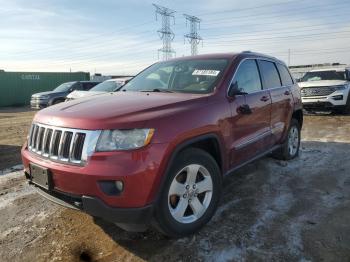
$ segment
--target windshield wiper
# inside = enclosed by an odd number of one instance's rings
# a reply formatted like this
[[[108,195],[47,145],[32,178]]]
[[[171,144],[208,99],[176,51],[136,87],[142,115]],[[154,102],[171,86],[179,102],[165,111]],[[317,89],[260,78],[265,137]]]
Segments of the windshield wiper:
[[[173,93],[175,92],[167,89],[161,89],[155,88],[157,89],[147,90],[139,90],[139,92],[158,92],[169,93]]]

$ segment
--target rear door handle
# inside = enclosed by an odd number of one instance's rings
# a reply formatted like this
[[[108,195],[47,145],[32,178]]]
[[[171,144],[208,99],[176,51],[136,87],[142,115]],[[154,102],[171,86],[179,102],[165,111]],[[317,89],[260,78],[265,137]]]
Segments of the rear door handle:
[[[248,104],[244,104],[240,106],[237,108],[237,111],[242,114],[251,114],[252,112],[252,111],[249,105]]]
[[[264,102],[265,102],[269,101],[269,97],[267,96],[263,96],[259,99]]]
[[[289,94],[290,96],[290,93],[287,89],[284,93],[284,95],[288,96]]]

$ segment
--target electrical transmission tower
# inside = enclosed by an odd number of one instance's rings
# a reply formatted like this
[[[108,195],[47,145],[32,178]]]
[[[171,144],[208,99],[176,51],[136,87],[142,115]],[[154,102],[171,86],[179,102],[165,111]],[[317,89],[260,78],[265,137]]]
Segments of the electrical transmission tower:
[[[188,21],[190,24],[190,33],[183,36],[188,39],[188,40],[191,45],[191,55],[194,56],[198,54],[198,45],[202,39],[199,35],[197,30],[201,29],[200,28],[200,23],[201,21],[202,20],[197,17],[184,14],[184,16],[186,19],[186,26]]]
[[[175,52],[171,47],[171,43],[174,39],[175,35],[171,29],[170,26],[171,17],[173,20],[175,25],[175,19],[174,15],[175,11],[155,4],[152,5],[156,8],[156,21],[157,19],[157,14],[161,15],[162,19],[162,27],[161,29],[157,31],[160,37],[160,38],[163,42],[163,47],[160,49],[158,49],[158,58],[159,56],[159,52],[163,53],[162,54],[162,60],[167,60],[171,58]]]

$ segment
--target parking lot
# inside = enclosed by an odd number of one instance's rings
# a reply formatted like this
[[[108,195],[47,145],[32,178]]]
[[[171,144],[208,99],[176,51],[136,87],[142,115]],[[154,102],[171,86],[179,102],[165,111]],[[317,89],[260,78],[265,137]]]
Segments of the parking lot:
[[[350,137],[350,115],[306,115],[302,134],[302,147],[299,157],[289,162],[275,160],[268,157],[256,161],[237,171],[225,179],[223,197],[219,208],[211,222],[195,235],[180,239],[167,239],[152,230],[142,233],[129,233],[101,220],[95,220],[82,213],[57,206],[34,192],[26,183],[22,172],[9,169],[20,163],[20,147],[25,139],[30,123],[35,112],[24,108],[14,109],[0,109],[0,169],[4,173],[0,177],[0,256],[2,261],[122,261],[137,261],[141,260],[162,261],[191,261],[195,260],[218,261],[350,261]]]

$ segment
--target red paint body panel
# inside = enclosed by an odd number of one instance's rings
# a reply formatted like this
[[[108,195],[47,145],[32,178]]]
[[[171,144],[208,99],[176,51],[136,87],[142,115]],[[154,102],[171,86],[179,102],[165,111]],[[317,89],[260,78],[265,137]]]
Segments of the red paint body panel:
[[[30,162],[34,163],[49,169],[53,175],[55,190],[78,195],[96,196],[108,205],[114,207],[142,207],[154,202],[161,188],[161,184],[173,153],[185,142],[202,135],[213,134],[218,140],[222,161],[221,168],[223,175],[236,166],[252,158],[259,153],[270,148],[281,141],[288,126],[293,111],[301,109],[300,93],[296,84],[289,89],[290,95],[284,95],[286,89],[266,90],[247,96],[228,97],[227,92],[231,80],[241,61],[247,58],[258,58],[263,56],[253,53],[223,54],[178,59],[228,58],[230,63],[216,87],[213,93],[204,95],[177,93],[120,92],[82,99],[59,104],[40,111],[35,115],[34,122],[62,127],[90,130],[146,128],[154,128],[155,132],[152,141],[147,147],[132,151],[96,152],[90,157],[86,166],[74,166],[66,164],[62,164],[43,159],[28,151],[26,144],[22,149],[22,157],[25,169],[28,170]],[[107,196],[99,189],[97,182],[102,180],[121,180],[125,183],[124,192],[119,196]],[[242,115],[237,108],[244,104],[249,104],[253,114],[247,115]],[[279,132],[270,132],[278,128]]]

